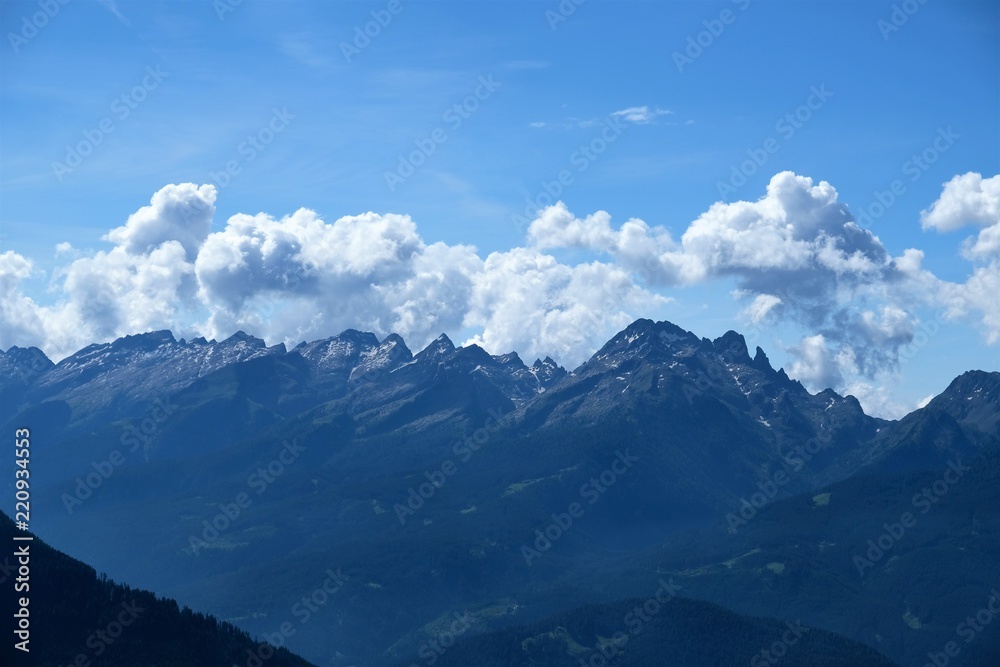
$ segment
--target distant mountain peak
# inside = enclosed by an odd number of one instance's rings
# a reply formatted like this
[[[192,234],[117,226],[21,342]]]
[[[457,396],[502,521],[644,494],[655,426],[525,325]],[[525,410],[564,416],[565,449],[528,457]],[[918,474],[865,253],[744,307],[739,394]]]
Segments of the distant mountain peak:
[[[458,354],[478,364],[484,364],[493,365],[499,363],[496,357],[491,356],[485,349],[476,344],[471,344],[457,349]]]
[[[540,386],[543,391],[568,375],[567,371],[548,356],[541,360],[537,359],[528,370],[538,381]]]
[[[645,348],[671,350],[677,344],[684,346],[700,344],[696,335],[679,327],[668,321],[655,322],[648,319],[638,319],[616,335],[609,341],[592,357],[591,361],[597,361],[617,355],[633,353]],[[707,343],[711,348],[711,342],[706,339]]]
[[[124,336],[115,340],[108,344],[93,346],[90,347],[114,350],[143,349],[151,350],[164,345],[175,345],[179,343],[168,329]]]
[[[167,330],[158,330],[145,333],[126,335],[118,340],[125,341],[145,340],[154,341],[168,342],[172,343],[177,342],[171,331]]]
[[[698,340],[695,334],[682,328],[671,322],[666,320],[657,322],[649,319],[641,318],[636,320],[619,334],[631,338],[645,334],[657,335],[667,340],[678,339],[693,339]]]
[[[1000,386],[1000,372],[995,371],[989,372],[981,370],[969,370],[955,378],[941,395],[943,396],[950,393],[956,392],[963,395],[967,395],[971,393],[995,392]]]
[[[744,336],[733,330],[729,330],[722,336],[713,341],[713,345],[716,351],[727,359],[735,363],[750,365],[752,361],[748,354],[748,350]]]
[[[398,346],[403,348],[409,351],[408,347],[407,347],[403,338],[395,333],[390,333],[381,343],[382,346]]]
[[[34,347],[24,348],[13,346],[5,352],[0,351],[0,420],[16,411],[18,407],[23,401],[26,390],[37,379],[51,370],[56,365],[39,349]]]
[[[39,348],[35,347],[22,348],[17,346],[12,346],[6,352],[0,351],[0,358],[5,358],[8,363],[27,368],[32,368],[39,372],[51,368],[54,364]]]
[[[412,361],[413,355],[402,338],[398,334],[392,333],[387,336],[379,343],[372,333],[372,336],[376,343],[364,356],[363,360],[352,370],[349,379],[352,384],[362,380],[370,381],[401,366]]]
[[[511,352],[498,355],[493,355],[493,359],[498,363],[505,366],[525,367],[525,365],[517,353],[518,352]]]
[[[955,378],[943,392],[931,400],[922,410],[927,412],[941,411],[950,415],[957,421],[966,425],[973,425],[982,432],[1000,437],[1000,410],[996,410],[1000,403],[1000,372],[988,372],[980,370],[970,370]]]
[[[447,335],[443,333],[416,355],[418,357],[431,356],[450,353],[456,350],[455,346]]]
[[[239,330],[226,339],[222,341],[222,344],[237,343],[247,343],[254,347],[266,348],[266,344],[264,340],[258,338]]]
[[[774,371],[765,352],[760,346],[757,346],[755,355],[752,361],[752,365],[759,370],[766,373]]]
[[[534,368],[559,368],[558,364],[549,356],[547,356],[543,359],[536,359],[531,367]]]
[[[368,332],[364,332],[353,329],[346,329],[335,337],[336,338],[342,340],[348,340],[360,342],[364,344],[377,346],[380,343],[374,333]]]

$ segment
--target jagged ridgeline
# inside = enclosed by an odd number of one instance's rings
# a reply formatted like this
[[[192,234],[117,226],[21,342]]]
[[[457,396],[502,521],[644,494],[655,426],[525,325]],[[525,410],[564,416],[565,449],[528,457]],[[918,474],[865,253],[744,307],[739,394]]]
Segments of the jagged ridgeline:
[[[462,642],[519,627],[526,638],[556,630],[532,625],[580,609],[644,597],[653,581],[672,576],[688,597],[706,600],[742,615],[800,622],[860,642],[900,663],[914,664],[954,640],[957,624],[986,605],[1000,575],[1000,506],[987,462],[1000,441],[1000,372],[968,371],[923,408],[896,422],[866,415],[856,398],[827,390],[812,394],[733,331],[711,341],[667,322],[638,320],[607,342],[590,360],[568,373],[548,358],[527,365],[513,353],[492,355],[477,346],[455,347],[444,335],[414,354],[401,338],[353,331],[288,349],[240,333],[220,342],[150,333],[90,346],[54,365],[37,350],[13,348],[0,356],[0,409],[7,428],[32,426],[32,527],[50,543],[123,581],[155,591],[264,638],[290,623],[284,645],[320,665],[395,665],[436,640],[455,614],[469,615]],[[308,615],[297,604],[322,586],[332,571],[339,583]],[[962,649],[965,656],[990,655],[986,632]],[[594,626],[593,634],[569,633],[575,643],[590,647],[608,628]],[[904,511],[917,519],[898,531]],[[926,486],[933,495],[912,503]],[[0,473],[12,480],[5,458]]]

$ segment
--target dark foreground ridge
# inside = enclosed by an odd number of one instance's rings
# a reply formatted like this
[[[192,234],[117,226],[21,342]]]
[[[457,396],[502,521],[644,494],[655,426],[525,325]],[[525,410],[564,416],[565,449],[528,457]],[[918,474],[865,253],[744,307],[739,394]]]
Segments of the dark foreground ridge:
[[[214,617],[179,608],[175,601],[158,597],[150,592],[115,583],[97,573],[93,568],[54,549],[36,537],[30,541],[12,541],[15,534],[22,537],[31,534],[16,530],[13,521],[0,511],[0,542],[28,549],[30,556],[30,590],[21,594],[30,596],[30,626],[29,653],[14,649],[9,636],[4,639],[4,665],[42,667],[97,665],[104,667],[135,667],[140,664],[160,667],[226,667],[246,664],[252,656],[265,657],[268,667],[312,667],[309,663],[286,650],[259,644],[233,625],[217,621]],[[15,596],[4,593],[4,619],[9,624],[14,615]],[[3,563],[5,572],[9,570],[11,555]],[[12,583],[8,577],[5,588]]]

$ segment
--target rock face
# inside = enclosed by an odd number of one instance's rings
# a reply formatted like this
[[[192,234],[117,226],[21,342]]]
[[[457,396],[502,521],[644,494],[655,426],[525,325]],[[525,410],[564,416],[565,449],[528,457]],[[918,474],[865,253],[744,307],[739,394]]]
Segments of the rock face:
[[[225,368],[268,356],[304,358],[314,390],[321,399],[340,397],[361,386],[366,386],[405,366],[418,365],[418,375],[434,376],[442,366],[480,374],[513,402],[522,404],[567,374],[549,358],[526,367],[516,353],[492,356],[476,346],[456,348],[444,334],[414,357],[401,337],[392,333],[380,342],[373,333],[348,330],[336,336],[299,345],[287,352],[283,344],[267,347],[263,340],[238,332],[224,341],[176,340],[168,330],[123,337],[112,342],[88,346],[54,365],[38,348],[13,348],[0,354],[0,395],[10,395],[12,400],[3,402],[7,417],[17,412],[19,406],[36,406],[47,401],[65,401],[81,416],[121,417],[143,409],[150,401],[187,389],[198,380]],[[412,379],[414,371],[404,374]]]
[[[758,547],[725,534],[725,516],[791,506],[796,524],[808,527],[830,486],[897,474],[890,496],[908,503],[913,493],[904,476],[943,469],[949,460],[972,458],[1000,442],[1000,372],[969,371],[923,408],[894,423],[866,415],[856,399],[827,389],[814,395],[771,364],[760,346],[751,357],[744,337],[733,330],[711,341],[668,322],[636,320],[570,373],[546,357],[527,366],[515,352],[493,356],[478,346],[457,347],[444,334],[414,354],[400,337],[353,331],[286,349],[239,332],[225,341],[177,340],[168,332],[153,332],[90,346],[54,365],[39,350],[14,348],[0,354],[1,420],[7,429],[31,424],[34,526],[52,545],[69,550],[110,574],[216,614],[254,633],[274,632],[273,620],[288,615],[287,592],[315,587],[305,574],[342,566],[350,579],[348,602],[332,604],[325,621],[303,625],[290,648],[321,664],[389,664],[416,651],[437,618],[462,608],[481,610],[485,630],[532,619],[505,617],[527,608],[537,618],[592,602],[590,581],[632,576],[635,562],[649,563],[647,575],[658,571],[651,554],[684,531],[722,530],[717,540],[700,537],[674,568],[691,574],[691,586],[739,569],[746,577],[779,577],[782,563],[740,561]],[[575,502],[586,508],[583,517],[527,569],[521,550]],[[844,576],[803,565],[779,581],[819,590]],[[235,519],[224,514],[214,538],[204,528],[242,493],[253,499]],[[853,585],[837,589],[839,609],[871,605]],[[746,529],[746,540],[774,543],[772,524],[761,518]],[[779,607],[754,606],[748,593],[743,613],[783,616]],[[813,540],[838,554],[850,546],[840,535]],[[639,590],[608,590],[608,600],[644,594]],[[0,460],[0,476],[13,480],[10,458]],[[840,626],[854,639],[868,640],[847,621]],[[717,560],[702,561],[708,541]],[[971,482],[960,493],[980,493]],[[862,525],[845,515],[843,526]]]
[[[444,334],[414,355],[399,335],[391,334],[380,341],[373,333],[348,330],[326,339],[302,343],[289,350],[240,332],[223,341],[176,340],[169,331],[150,332],[87,347],[55,364],[36,348],[0,351],[0,420],[21,414],[44,418],[54,437],[73,439],[98,426],[143,417],[167,398],[201,410],[197,418],[229,418],[233,425],[228,431],[213,427],[215,446],[327,403],[357,419],[366,434],[403,428],[420,430],[458,418],[482,422],[490,409],[512,415],[513,422],[530,432],[572,424],[586,427],[625,417],[640,425],[660,424],[673,442],[711,442],[708,432],[739,433],[744,445],[735,454],[748,465],[769,467],[812,437],[833,443],[818,455],[824,464],[808,470],[801,480],[810,484],[839,480],[862,468],[889,471],[911,470],[959,453],[969,454],[1000,432],[1000,374],[970,370],[924,408],[893,424],[865,415],[856,399],[828,390],[813,395],[772,365],[759,346],[751,358],[744,337],[733,330],[712,341],[669,323],[639,319],[619,333],[576,370],[568,372],[548,357],[527,367],[516,352],[492,356],[476,345],[458,348]]]

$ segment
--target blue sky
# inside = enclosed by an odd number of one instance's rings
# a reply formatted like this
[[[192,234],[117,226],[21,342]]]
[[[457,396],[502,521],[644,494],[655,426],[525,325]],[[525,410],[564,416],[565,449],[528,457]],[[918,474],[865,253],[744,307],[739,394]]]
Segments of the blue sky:
[[[866,225],[892,258],[913,247],[925,252],[921,268],[948,283],[962,286],[978,267],[992,281],[997,264],[963,255],[963,243],[988,222],[921,224],[921,215],[941,197],[943,184],[962,174],[996,175],[1000,155],[1000,4],[933,0],[921,4],[866,1],[611,2],[330,2],[243,0],[167,2],[15,1],[2,2],[0,166],[1,249],[30,260],[31,271],[2,287],[23,300],[11,307],[55,309],[80,296],[65,283],[72,262],[113,248],[104,237],[168,184],[216,184],[213,234],[237,213],[285,216],[307,207],[326,222],[367,212],[409,215],[425,245],[474,246],[478,258],[532,245],[519,216],[565,171],[558,198],[579,219],[606,210],[614,229],[632,217],[669,232],[675,243],[714,202],[759,201],[775,174],[786,171],[831,185],[856,218],[899,180],[895,201]],[[968,368],[997,369],[1000,355],[979,306],[966,305],[953,312],[913,360],[856,374],[872,393],[867,405],[911,407]],[[704,278],[635,282],[647,296],[621,299],[629,315],[668,319],[709,338],[747,327],[746,302],[731,295],[749,277],[720,268]],[[801,341],[816,334],[803,314],[770,320],[758,339],[776,364],[806,363]],[[551,242],[544,253],[569,267],[595,262],[635,269],[597,244]],[[460,341],[477,338],[489,347],[521,339],[482,331],[489,314],[431,321]],[[8,332],[0,346],[38,344],[57,356],[76,341],[20,326],[7,311]],[[262,326],[258,333],[273,342],[309,333],[332,335],[351,319],[348,309],[316,326],[287,330]],[[176,313],[93,328],[93,336],[120,334],[134,324],[165,322],[180,333],[199,328],[195,311],[189,323]],[[573,358],[617,325],[612,317],[575,345],[574,354],[538,334],[527,347]],[[914,331],[955,295],[909,305],[897,294],[891,304],[907,312]],[[414,173],[390,187],[387,177],[420,146],[433,146]],[[577,151],[600,136],[611,120],[615,139],[590,160]],[[732,171],[755,154],[762,163],[744,180],[731,181]],[[74,169],[67,153],[82,142],[96,144]],[[200,327],[222,336],[225,324],[251,321],[234,315]],[[365,42],[355,36],[379,16],[387,23]],[[704,45],[677,66],[691,39]],[[911,158],[928,150],[934,164],[915,165]],[[194,306],[210,311],[229,297]],[[830,378],[813,364],[816,383]],[[220,177],[232,161],[239,173]]]

